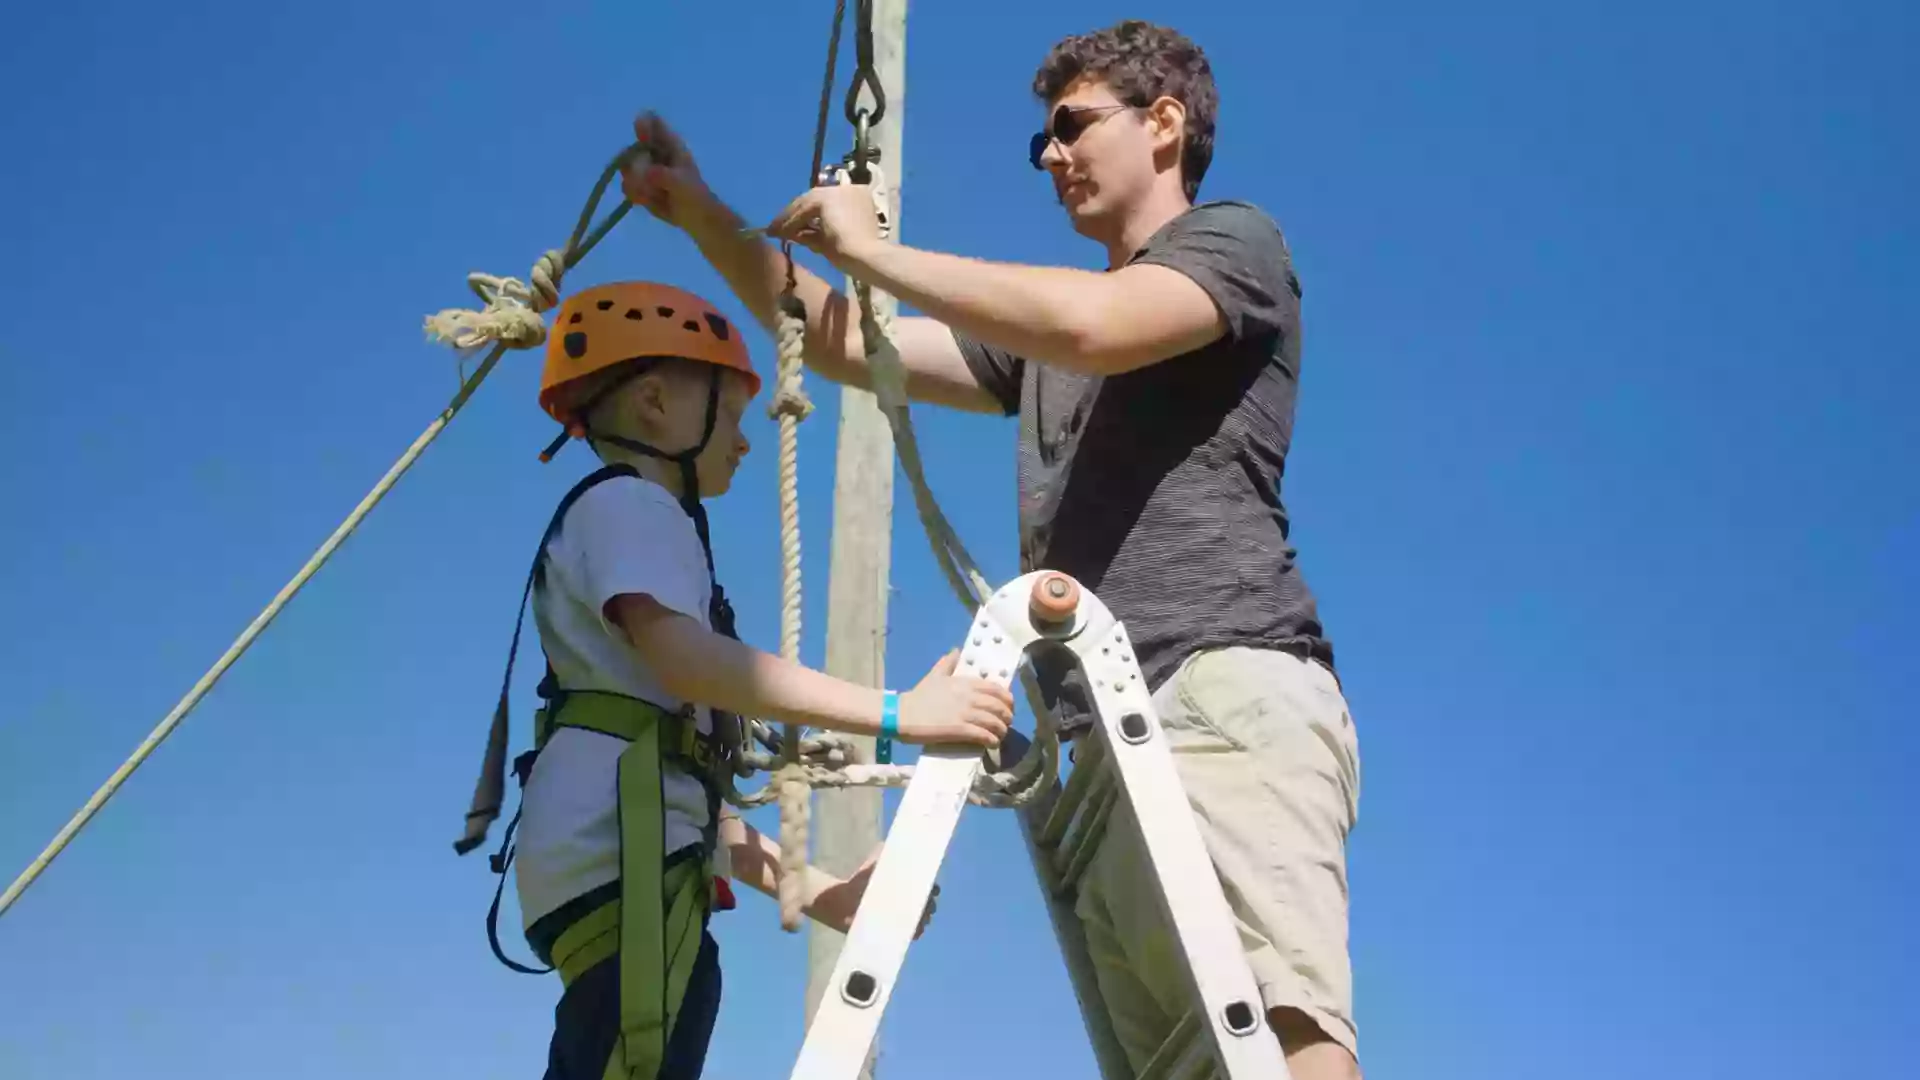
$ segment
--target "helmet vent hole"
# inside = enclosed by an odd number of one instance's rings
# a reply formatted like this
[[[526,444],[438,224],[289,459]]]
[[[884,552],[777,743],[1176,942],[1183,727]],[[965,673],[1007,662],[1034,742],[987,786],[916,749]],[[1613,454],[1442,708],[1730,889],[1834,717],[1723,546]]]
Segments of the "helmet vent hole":
[[[703,316],[709,328],[718,341],[725,342],[729,339],[730,329],[726,320],[717,314],[707,313]]]
[[[584,356],[587,350],[588,338],[586,333],[577,331],[566,334],[563,340],[563,346],[568,356],[573,359],[578,360]]]
[[[629,308],[625,313],[625,319],[638,321],[644,318],[643,314],[640,310],[633,308]]]
[[[701,324],[696,320],[684,320],[682,324],[684,329],[695,332],[699,332]]]
[[[613,300],[601,300],[597,302],[597,308],[602,311],[610,310],[614,305]]]
[[[583,319],[583,313],[576,311],[571,316],[569,320],[569,324],[577,324]]]
[[[674,309],[666,306],[661,306],[656,308],[656,312],[660,317],[665,318],[671,317],[674,313]]]

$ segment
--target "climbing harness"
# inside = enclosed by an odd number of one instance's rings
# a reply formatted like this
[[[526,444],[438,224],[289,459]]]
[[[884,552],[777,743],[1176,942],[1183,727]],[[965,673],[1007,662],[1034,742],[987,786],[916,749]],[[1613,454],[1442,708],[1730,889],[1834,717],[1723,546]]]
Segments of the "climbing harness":
[[[501,895],[515,853],[511,842],[521,814],[516,811],[489,866],[500,879],[486,919],[489,942],[497,958],[514,971],[537,975],[558,970],[566,987],[596,965],[618,956],[619,1036],[614,1050],[623,1076],[652,1077],[659,1070],[710,913],[733,907],[730,890],[709,870],[716,847],[723,792],[717,776],[732,768],[739,738],[727,715],[712,709],[713,731],[700,732],[693,704],[672,710],[621,693],[562,687],[550,661],[538,690],[544,703],[534,717],[534,749],[515,758],[514,773],[523,792],[540,754],[556,731],[569,727],[610,736],[628,744],[618,758],[616,787],[620,875],[614,884],[575,900],[535,926],[556,920],[562,928],[530,942],[547,968],[531,968],[507,957],[499,942],[497,924]],[[563,528],[567,512],[589,489],[615,478],[641,479],[637,468],[621,462],[599,469],[576,484],[560,501],[542,536],[523,593],[487,760],[490,765],[504,710],[528,598],[544,584],[549,546]],[[664,773],[669,765],[699,780],[707,794],[707,818],[698,846],[678,852],[665,851]],[[483,771],[465,834],[455,847],[463,853],[478,845],[499,808],[500,776]],[[731,616],[716,585],[708,613],[717,631],[732,636]]]
[[[600,962],[618,956],[620,1032],[612,1067],[638,1078],[657,1073],[711,911],[732,907],[730,890],[708,870],[717,849],[724,777],[730,778],[743,740],[738,717],[710,708],[711,732],[699,732],[693,703],[674,710],[618,693],[562,685],[549,658],[538,692],[545,705],[535,714],[535,748],[515,759],[514,772],[523,792],[546,744],[556,730],[569,727],[609,735],[627,744],[618,759],[616,788],[620,873],[614,888],[546,916],[529,931],[529,942],[550,968],[535,969],[508,959],[498,942],[498,912],[520,812],[516,812],[489,867],[500,878],[487,920],[489,942],[497,958],[515,971],[536,975],[558,969],[566,986]],[[620,283],[583,290],[561,305],[546,352],[539,403],[563,428],[540,456],[547,460],[574,437],[672,463],[678,468],[679,503],[697,529],[710,581],[709,622],[715,632],[737,640],[734,613],[717,578],[697,465],[715,434],[723,376],[729,370],[747,379],[752,397],[761,388],[743,340],[709,303],[683,290],[651,283]],[[630,383],[667,361],[693,361],[707,366],[702,431],[690,448],[666,449],[594,425],[598,408]],[[549,553],[570,509],[591,488],[616,478],[643,479],[636,466],[622,462],[605,466],[580,481],[561,499],[542,536],[526,580],[482,769],[457,852],[469,852],[481,842],[500,809],[513,668],[530,596],[545,585]],[[699,843],[689,852],[666,852],[663,784],[667,765],[697,778],[707,794],[707,816]],[[554,934],[541,928],[554,919],[564,925]]]
[[[595,440],[678,465],[681,488],[680,505],[693,521],[705,555],[711,591],[710,620],[715,632],[736,637],[733,609],[715,575],[707,518],[699,493],[697,461],[711,440],[716,422],[722,373],[730,369],[749,380],[750,393],[758,393],[759,379],[734,328],[705,301],[680,289],[650,283],[623,283],[589,288],[570,298],[555,318],[557,335],[548,341],[539,403],[562,427],[562,432],[540,455],[546,461],[572,438]],[[702,435],[692,448],[669,452],[612,432],[596,431],[589,420],[600,404],[623,387],[667,359],[694,360],[708,366],[708,380]],[[482,769],[467,817],[466,832],[454,847],[462,855],[478,845],[498,814],[504,790],[504,771],[510,714],[509,692],[522,625],[517,621]],[[592,483],[569,492],[543,538],[523,591],[522,610],[541,576],[547,546],[560,527],[566,510]],[[714,723],[726,738],[729,763],[740,740],[737,718],[715,710]],[[601,381],[583,401],[573,402],[571,388],[593,378]],[[550,664],[540,687],[547,698],[556,689]],[[595,484],[622,472],[603,470],[588,479]],[[639,475],[628,465],[625,473]]]

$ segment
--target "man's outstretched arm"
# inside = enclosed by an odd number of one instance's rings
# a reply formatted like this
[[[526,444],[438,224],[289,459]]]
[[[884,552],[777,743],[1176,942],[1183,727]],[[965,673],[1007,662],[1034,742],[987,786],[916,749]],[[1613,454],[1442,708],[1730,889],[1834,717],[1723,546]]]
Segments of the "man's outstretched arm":
[[[744,305],[770,334],[777,334],[780,298],[786,287],[787,260],[775,245],[743,234],[748,225],[708,188],[683,140],[657,114],[643,113],[634,121],[635,139],[649,151],[623,171],[622,187],[629,201],[686,232]],[[948,328],[928,318],[904,318],[893,321],[893,339],[908,375],[907,392],[915,400],[979,412],[1002,413],[1006,407],[980,384],[966,363]],[[796,263],[794,292],[807,308],[805,352],[808,366],[834,381],[871,389],[857,310],[848,297]]]
[[[1107,273],[991,262],[890,244],[872,244],[847,252],[848,272],[971,336],[1043,364],[1090,375],[1117,375],[1193,351],[1219,338],[1227,330],[1223,317],[1209,296],[1186,275],[1163,266],[1140,264]]]
[[[768,332],[777,334],[779,301],[786,288],[787,260],[777,246],[741,233],[748,225],[716,198],[682,226],[701,252]],[[948,327],[928,317],[904,317],[893,320],[893,340],[908,375],[907,393],[914,400],[971,411],[997,414],[1004,411],[1001,403],[985,390],[968,367]],[[835,289],[795,261],[795,293],[807,310],[805,347],[808,366],[833,381],[870,389],[868,366],[857,306],[844,292]]]
[[[1114,376],[1201,348],[1228,332],[1228,320],[1212,296],[1188,275],[1166,266],[1142,262],[1104,273],[1073,269],[1005,264],[910,248],[880,239],[866,188],[846,185],[815,188],[795,199],[771,224],[769,232],[817,250],[849,275],[889,292],[949,327],[1026,359],[1085,374]]]

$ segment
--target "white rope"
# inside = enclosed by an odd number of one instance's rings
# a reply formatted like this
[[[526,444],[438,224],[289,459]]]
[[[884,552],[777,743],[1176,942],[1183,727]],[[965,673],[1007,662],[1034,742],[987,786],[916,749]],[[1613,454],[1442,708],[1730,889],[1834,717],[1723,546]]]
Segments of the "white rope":
[[[539,313],[557,303],[557,289],[567,263],[567,252],[555,249],[543,255],[532,270],[533,289],[515,279],[477,273],[468,275],[469,286],[486,302],[483,311],[448,309],[426,318],[427,333],[464,351],[474,350],[490,341],[494,344],[475,371],[464,379],[450,403],[423,431],[289,581],[225,651],[0,896],[0,913],[5,913],[196,706],[355,530],[442,432],[494,368],[508,348],[532,348],[543,342],[546,329]],[[576,259],[585,253],[577,231],[571,246]],[[595,205],[589,201],[583,223]]]
[[[926,481],[906,396],[904,367],[886,325],[873,302],[870,287],[863,283],[855,286],[861,310],[861,327],[876,398],[893,431],[896,449],[911,485],[918,514],[935,556],[957,598],[971,610],[978,610],[994,592],[942,511]]]
[[[889,332],[889,321],[876,308],[868,284],[856,284],[871,386],[894,435],[895,447],[912,489],[918,515],[935,557],[958,600],[973,614],[992,596],[992,589],[944,513],[926,480],[905,390],[906,372]],[[1029,669],[1023,666],[1019,677],[1037,728],[1032,750],[1012,770],[984,772],[977,778],[969,800],[977,806],[1022,807],[1047,787],[1047,781],[1058,775],[1058,727]],[[886,197],[876,189],[876,201]]]
[[[855,282],[872,390],[893,434],[896,451],[910,483],[920,522],[954,594],[973,615],[994,592],[944,513],[926,481],[906,390],[906,372],[890,333],[890,320],[880,313],[867,283]],[[805,866],[805,788],[902,787],[911,781],[913,766],[861,763],[852,744],[832,732],[809,737],[804,744],[788,724],[779,765],[766,755],[746,755],[740,773],[773,771],[774,781],[758,793],[743,796],[728,783],[727,800],[743,810],[782,800],[782,925],[793,930],[799,913],[788,909],[786,885]],[[779,323],[780,367],[772,411],[781,421],[780,476],[784,590],[782,649],[791,658],[797,657],[799,630],[799,548],[794,458],[789,442],[797,400],[800,418],[809,407],[799,387],[804,358],[805,312],[790,292],[783,296]],[[968,798],[971,804],[992,807],[1018,807],[1034,799],[1058,773],[1058,727],[1028,668],[1021,668],[1021,683],[1037,723],[1033,748],[1014,769],[986,771],[977,776]],[[884,177],[877,166],[870,166],[873,206],[884,239],[891,234],[891,205]]]
[[[913,777],[913,766],[863,762],[850,738],[834,732],[805,733],[799,725],[785,724],[777,753],[745,751],[735,765],[738,777],[767,771],[773,779],[757,792],[741,793],[730,776],[722,777],[726,802],[744,811],[779,801],[781,829],[780,905],[783,929],[794,932],[800,924],[808,842],[809,797],[812,788],[906,787]],[[907,396],[905,369],[890,335],[890,321],[878,312],[869,285],[855,283],[872,388],[893,433],[896,449],[913,491],[918,516],[940,566],[957,598],[973,613],[991,597],[993,590],[945,515],[926,481]],[[803,391],[805,311],[791,292],[783,295],[777,331],[779,359],[770,414],[780,422],[779,478],[782,555],[781,655],[799,662],[802,598],[797,483],[797,426],[813,408]],[[1021,681],[1037,723],[1033,750],[1015,768],[978,774],[968,796],[970,804],[998,808],[1022,807],[1045,789],[1058,773],[1058,728],[1029,670],[1022,668]],[[887,192],[875,167],[874,203],[885,236],[890,217]],[[776,743],[767,725],[757,720],[747,723],[747,737],[770,747]]]

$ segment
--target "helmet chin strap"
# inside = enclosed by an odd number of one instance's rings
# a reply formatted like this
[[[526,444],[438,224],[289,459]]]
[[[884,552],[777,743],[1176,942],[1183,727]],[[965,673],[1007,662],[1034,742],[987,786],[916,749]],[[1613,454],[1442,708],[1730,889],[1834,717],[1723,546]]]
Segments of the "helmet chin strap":
[[[650,365],[640,367],[626,377],[608,385],[582,406],[577,414],[582,418],[578,433],[590,440],[603,442],[631,452],[674,463],[679,466],[681,490],[678,501],[694,523],[708,567],[713,593],[710,615],[715,630],[729,637],[735,636],[733,612],[716,578],[707,514],[701,501],[696,462],[710,442],[716,426],[720,394],[721,368],[711,366],[702,435],[697,444],[690,449],[674,453],[619,435],[595,432],[585,419],[601,401],[632,379],[650,370]],[[542,456],[548,458],[573,437],[574,431],[561,433]]]
[[[701,501],[696,462],[710,442],[716,426],[721,372],[716,365],[710,373],[706,406],[701,437],[693,448],[677,453],[669,452],[639,441],[617,435],[593,432],[590,427],[585,429],[585,436],[623,449],[679,465],[681,490],[679,502],[694,520],[711,574],[713,563],[707,516]]]

